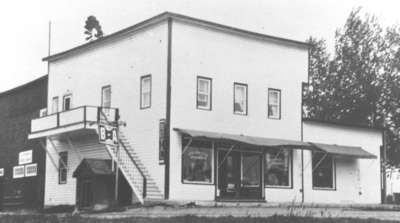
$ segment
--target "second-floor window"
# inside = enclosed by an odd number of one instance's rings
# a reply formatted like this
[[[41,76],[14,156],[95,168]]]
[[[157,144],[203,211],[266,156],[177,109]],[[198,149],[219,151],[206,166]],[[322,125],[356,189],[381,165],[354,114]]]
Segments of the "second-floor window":
[[[63,98],[63,110],[66,111],[71,109],[72,105],[72,95],[70,94],[66,95]]]
[[[105,108],[110,108],[111,106],[111,86],[107,85],[109,86],[106,86],[102,87],[101,98],[101,106]]]
[[[140,108],[142,109],[151,107],[151,75],[141,76],[140,96]]]
[[[234,83],[234,113],[236,114],[247,115],[248,106],[247,97],[248,90],[246,84]]]
[[[280,119],[281,113],[281,91],[277,89],[268,89],[268,118],[276,119]]]
[[[209,78],[201,77],[197,77],[197,108],[200,109],[211,110],[211,105],[212,95],[211,97],[212,91],[212,80]]]
[[[53,97],[52,100],[52,111],[50,112],[54,113],[57,113],[59,110],[59,97],[57,96],[55,97]]]

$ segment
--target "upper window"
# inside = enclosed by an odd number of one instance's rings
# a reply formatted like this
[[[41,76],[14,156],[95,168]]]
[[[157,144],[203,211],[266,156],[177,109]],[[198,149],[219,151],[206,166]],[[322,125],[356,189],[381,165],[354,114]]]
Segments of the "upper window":
[[[72,95],[70,94],[66,95],[63,98],[63,111],[66,111],[71,109],[72,105]]]
[[[59,97],[57,96],[55,97],[53,97],[52,100],[52,111],[50,112],[54,113],[57,113],[59,110]]]
[[[335,165],[333,157],[325,153],[317,152],[312,152],[312,168],[313,184],[313,188],[318,189],[334,189],[335,187]]]
[[[195,140],[191,141],[184,139],[182,142],[182,161],[183,159],[182,168],[182,174],[183,182],[192,183],[202,183],[211,184],[213,181],[213,156],[212,143],[209,141],[199,141]]]
[[[209,78],[201,77],[197,77],[197,108],[201,109],[210,110],[211,110],[211,105],[212,95],[211,97],[212,91],[212,80]]]
[[[292,154],[290,150],[280,149],[271,149],[266,151],[265,158],[265,176],[264,178],[266,186],[277,187],[291,187],[291,176]]]
[[[247,115],[247,85],[245,84],[234,83],[234,113],[236,114]]]
[[[66,184],[67,182],[68,163],[68,152],[60,152],[59,155],[59,184]]]
[[[268,89],[268,118],[279,119],[280,119],[281,113],[281,91],[276,89]]]
[[[101,107],[108,108],[112,107],[111,106],[111,86],[104,86],[103,88],[102,86],[101,99]]]
[[[151,107],[151,75],[141,76],[141,84],[140,104],[140,108],[147,108]]]

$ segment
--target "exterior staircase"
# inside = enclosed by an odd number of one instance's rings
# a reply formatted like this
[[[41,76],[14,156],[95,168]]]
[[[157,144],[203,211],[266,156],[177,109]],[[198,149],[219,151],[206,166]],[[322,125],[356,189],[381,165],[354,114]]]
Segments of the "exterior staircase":
[[[133,148],[134,147],[130,145],[129,141],[125,136],[121,130],[119,134],[120,143],[122,143],[131,155],[137,165],[141,170],[145,176],[147,182],[146,185],[146,193],[145,200],[163,200],[164,196],[157,184],[151,176],[144,164],[142,163],[140,158]]]
[[[127,139],[121,131],[119,133],[119,139],[120,147],[117,155],[117,147],[107,145],[106,147],[109,153],[115,161],[117,160],[119,168],[131,187],[133,192],[141,204],[151,201],[160,201],[164,199],[163,193],[161,192],[156,183],[142,162],[138,154],[134,150]]]

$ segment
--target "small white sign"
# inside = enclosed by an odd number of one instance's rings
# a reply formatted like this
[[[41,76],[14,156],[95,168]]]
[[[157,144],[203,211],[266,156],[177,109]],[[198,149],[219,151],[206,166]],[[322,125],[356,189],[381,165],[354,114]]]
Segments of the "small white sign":
[[[117,132],[117,128],[112,126],[104,125],[99,125],[99,142],[105,144],[113,145],[117,145],[118,143]]]
[[[25,176],[28,177],[37,176],[37,163],[32,163],[34,164],[25,165]]]
[[[19,165],[27,164],[32,162],[32,150],[28,150],[26,151],[20,152],[19,155]]]
[[[4,168],[0,168],[0,177],[4,176]]]
[[[23,166],[14,166],[13,169],[13,178],[23,178],[25,174],[25,167]]]

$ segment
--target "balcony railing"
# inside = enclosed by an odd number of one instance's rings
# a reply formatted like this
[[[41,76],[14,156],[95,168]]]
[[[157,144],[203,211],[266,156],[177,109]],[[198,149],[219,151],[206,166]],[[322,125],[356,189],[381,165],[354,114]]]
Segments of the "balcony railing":
[[[55,113],[35,119],[31,120],[31,134],[37,133],[75,125],[83,124],[85,129],[87,123],[111,122],[115,122],[118,120],[119,112],[117,108],[110,108],[91,106],[81,106],[65,111]]]

